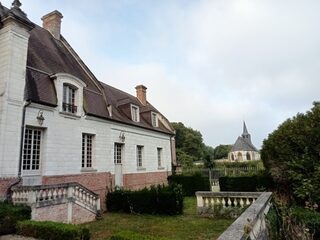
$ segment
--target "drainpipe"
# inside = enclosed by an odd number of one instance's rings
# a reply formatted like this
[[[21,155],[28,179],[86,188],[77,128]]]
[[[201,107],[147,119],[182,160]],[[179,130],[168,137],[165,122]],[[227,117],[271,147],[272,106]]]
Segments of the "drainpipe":
[[[11,184],[7,190],[7,201],[10,202],[12,201],[11,196],[12,198],[12,188],[20,183],[22,179],[21,174],[22,176],[21,166],[22,168],[22,158],[23,142],[25,127],[25,121],[26,109],[31,103],[30,99],[29,101],[25,102],[24,106],[23,107],[22,116],[21,131],[20,140],[19,159],[18,176],[18,180],[12,184]]]

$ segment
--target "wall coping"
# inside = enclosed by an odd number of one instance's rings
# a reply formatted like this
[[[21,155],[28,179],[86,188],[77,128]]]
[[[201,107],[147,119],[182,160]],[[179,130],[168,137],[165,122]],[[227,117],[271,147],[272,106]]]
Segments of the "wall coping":
[[[260,194],[260,195],[253,204],[252,204],[241,214],[239,218],[237,218],[229,228],[219,236],[218,240],[231,240],[229,239],[242,240],[247,239],[251,232],[251,230],[249,233],[245,233],[245,229],[247,225],[248,226],[252,229],[254,228],[253,227],[261,217],[264,217],[265,212],[267,212],[269,208],[268,207],[272,196],[272,192],[264,192],[262,193],[257,193]],[[226,194],[223,191],[222,194]]]

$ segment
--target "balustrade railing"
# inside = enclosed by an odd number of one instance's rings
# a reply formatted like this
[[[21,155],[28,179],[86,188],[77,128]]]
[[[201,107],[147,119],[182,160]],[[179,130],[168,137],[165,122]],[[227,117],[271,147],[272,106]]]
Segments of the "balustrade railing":
[[[34,205],[37,207],[41,207],[50,205],[70,202],[74,202],[94,212],[100,211],[100,202],[99,195],[95,193],[81,185],[77,183],[67,183],[65,184],[50,185],[30,186],[21,186],[13,188],[13,193],[12,197],[13,203],[22,203],[30,205]]]

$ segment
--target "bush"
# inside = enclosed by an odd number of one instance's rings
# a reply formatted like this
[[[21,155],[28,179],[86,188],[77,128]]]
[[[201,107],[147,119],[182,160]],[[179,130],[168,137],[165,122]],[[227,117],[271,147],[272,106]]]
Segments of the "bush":
[[[45,240],[90,240],[90,233],[88,229],[82,226],[78,225],[67,224],[48,221],[42,222],[28,220],[18,222],[17,226],[17,230],[18,234],[25,236],[37,238]]]
[[[108,211],[112,212],[116,212],[120,211],[128,213],[138,213],[157,214],[174,215],[178,214],[182,214],[183,208],[183,199],[181,187],[177,185],[171,186],[160,186],[155,187],[151,187],[150,189],[145,188],[141,190],[137,191],[116,190],[116,191],[108,193],[107,198],[107,207]]]
[[[182,175],[172,175],[168,177],[168,180],[169,184],[178,184],[182,185],[182,190],[184,195],[187,196],[194,196],[196,191],[210,191],[210,187],[209,178],[204,176],[200,174],[202,173],[196,173],[190,176]]]
[[[309,209],[298,207],[292,207],[290,210],[290,215],[292,220],[296,223],[302,224],[302,225],[306,227],[307,232],[313,236],[313,239],[320,239],[320,213],[314,211]]]
[[[285,192],[289,195],[293,196],[302,206],[306,201],[320,205],[320,163],[319,159],[320,151],[320,145],[319,141],[320,133],[320,103],[314,103],[314,107],[305,114],[298,114],[294,117],[285,121],[272,133],[268,137],[263,143],[261,154],[266,169],[270,172],[280,191]]]
[[[234,176],[228,177],[220,177],[219,180],[220,190],[223,191],[245,192],[254,192],[273,188],[273,183],[272,178],[266,175],[253,175],[251,176],[242,176],[232,177]]]
[[[17,222],[23,220],[27,220],[31,218],[31,208],[27,206],[18,205],[16,206],[6,203],[0,203],[0,235],[11,234],[16,232],[16,226]]]
[[[163,239],[164,240],[163,238],[159,238],[145,235],[137,233],[136,233],[129,231],[122,231],[116,234],[115,234],[108,239],[111,240],[159,240]]]

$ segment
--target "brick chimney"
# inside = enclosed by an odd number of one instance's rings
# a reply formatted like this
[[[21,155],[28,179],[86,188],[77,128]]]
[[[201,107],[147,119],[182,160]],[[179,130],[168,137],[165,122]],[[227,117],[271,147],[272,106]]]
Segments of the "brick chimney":
[[[63,17],[63,15],[58,11],[56,10],[52,12],[47,14],[40,19],[43,21],[43,28],[49,31],[56,39],[60,40],[61,24],[61,20]]]
[[[136,93],[137,97],[141,103],[145,106],[147,103],[146,94],[146,90],[147,88],[143,85],[139,85],[134,89],[136,89]]]

